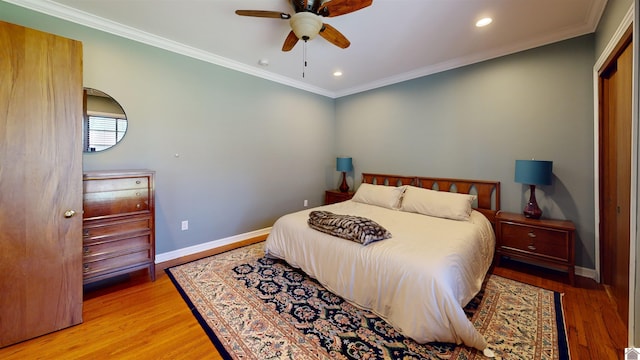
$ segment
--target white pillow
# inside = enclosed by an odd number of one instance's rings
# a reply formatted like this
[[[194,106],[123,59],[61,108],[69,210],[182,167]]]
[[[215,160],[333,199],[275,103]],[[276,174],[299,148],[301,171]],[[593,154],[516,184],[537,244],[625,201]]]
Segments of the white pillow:
[[[472,210],[472,205],[476,198],[476,195],[472,195],[431,190],[412,186],[408,186],[403,197],[401,209],[402,211],[418,213],[431,216],[456,220],[468,220]]]
[[[354,201],[367,204],[379,206],[392,209],[398,209],[400,205],[400,201],[407,186],[399,186],[399,187],[380,185],[376,185],[365,183],[360,184],[360,185],[352,199]]]

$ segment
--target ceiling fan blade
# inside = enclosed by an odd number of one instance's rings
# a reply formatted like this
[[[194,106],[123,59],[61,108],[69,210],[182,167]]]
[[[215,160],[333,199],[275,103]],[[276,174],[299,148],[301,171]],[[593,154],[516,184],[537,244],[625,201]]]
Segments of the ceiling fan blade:
[[[328,24],[324,23],[322,28],[318,34],[331,43],[341,48],[346,48],[350,46],[350,42],[345,36],[332,26]]]
[[[290,51],[297,44],[298,40],[298,38],[293,31],[290,31],[290,32],[285,40],[284,45],[283,43],[282,51]]]
[[[372,4],[372,0],[331,0],[323,3],[319,10],[317,14],[325,17],[333,17],[342,15],[356,11],[369,6]]]
[[[292,15],[275,11],[255,10],[237,10],[234,12],[238,15],[245,16],[258,17],[269,18],[290,19]]]

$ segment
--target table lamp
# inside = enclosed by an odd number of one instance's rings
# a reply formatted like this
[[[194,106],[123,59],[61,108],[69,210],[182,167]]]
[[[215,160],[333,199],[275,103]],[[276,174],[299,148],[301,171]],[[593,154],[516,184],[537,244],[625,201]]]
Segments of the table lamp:
[[[337,171],[342,171],[342,182],[339,188],[340,192],[348,192],[349,187],[346,181],[346,172],[353,171],[352,158],[350,157],[338,157],[336,161],[336,167]]]
[[[523,211],[525,217],[534,219],[538,219],[542,216],[542,212],[537,203],[535,195],[535,191],[536,185],[550,185],[552,180],[552,161],[528,160],[516,160],[515,167],[515,182],[525,184],[530,186],[530,197],[528,202]]]

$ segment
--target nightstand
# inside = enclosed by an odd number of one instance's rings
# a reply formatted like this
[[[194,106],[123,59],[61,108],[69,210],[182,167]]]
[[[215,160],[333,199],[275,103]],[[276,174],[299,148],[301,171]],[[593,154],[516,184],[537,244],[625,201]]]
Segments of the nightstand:
[[[571,221],[563,220],[539,219],[530,219],[521,214],[499,212],[496,216],[496,265],[498,265],[502,256],[510,257],[555,268],[560,268],[567,271],[570,283],[573,287],[575,283],[575,226]]]
[[[348,192],[342,192],[338,190],[328,190],[326,191],[325,192],[325,205],[344,201],[349,200],[354,196],[355,192],[350,191]]]

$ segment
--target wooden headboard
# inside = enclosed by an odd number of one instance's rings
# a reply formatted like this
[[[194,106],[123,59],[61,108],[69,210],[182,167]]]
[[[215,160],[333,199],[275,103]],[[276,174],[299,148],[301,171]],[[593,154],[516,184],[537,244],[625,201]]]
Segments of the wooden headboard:
[[[424,188],[441,191],[454,192],[467,194],[471,193],[477,196],[477,203],[474,209],[480,212],[488,218],[491,223],[495,224],[495,215],[500,209],[500,182],[494,181],[426,177],[363,173],[362,183],[392,186],[411,185]]]

